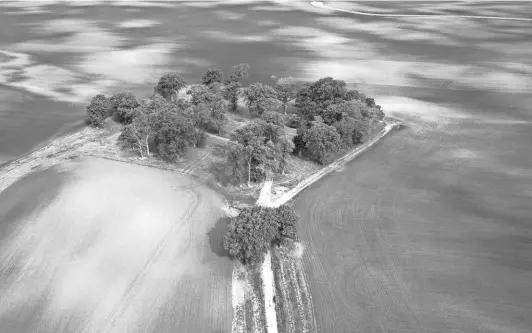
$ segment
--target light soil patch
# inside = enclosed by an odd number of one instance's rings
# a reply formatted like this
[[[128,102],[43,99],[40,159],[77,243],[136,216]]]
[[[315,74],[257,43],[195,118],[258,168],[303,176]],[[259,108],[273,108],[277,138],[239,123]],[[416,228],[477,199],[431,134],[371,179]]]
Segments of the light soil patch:
[[[28,317],[25,308],[46,299],[41,309],[43,316],[31,316],[32,331],[55,332],[59,326],[62,331],[83,332],[173,332],[177,331],[214,332],[229,332],[231,321],[230,287],[231,262],[214,254],[209,245],[209,237],[221,239],[222,235],[207,235],[215,223],[224,213],[221,208],[224,201],[216,193],[189,177],[170,172],[129,164],[93,158],[86,158],[61,165],[64,170],[69,170],[69,181],[49,206],[18,223],[18,228],[0,248],[0,274],[3,282],[0,288],[0,319],[14,312],[20,318]]]

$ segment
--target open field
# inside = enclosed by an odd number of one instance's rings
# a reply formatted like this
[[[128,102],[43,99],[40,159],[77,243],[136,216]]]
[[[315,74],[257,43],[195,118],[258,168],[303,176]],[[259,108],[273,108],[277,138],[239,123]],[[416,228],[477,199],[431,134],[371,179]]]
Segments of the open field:
[[[99,92],[110,93],[120,90],[130,90],[140,95],[149,94],[160,76],[171,69],[180,72],[192,84],[208,66],[218,66],[227,73],[234,63],[249,62],[251,66],[251,82],[258,81],[273,83],[269,76],[292,76],[298,80],[312,80],[329,75],[360,87],[369,94],[376,90],[397,94],[397,90],[403,87],[418,89],[434,88],[445,94],[448,90],[530,92],[532,67],[530,61],[529,24],[525,22],[495,22],[487,20],[434,20],[406,18],[371,18],[327,11],[311,6],[309,1],[197,1],[93,1],[89,2],[47,1],[17,1],[0,3],[0,45],[2,97],[0,101],[0,160],[8,159],[23,153],[43,140],[64,132],[83,117],[83,101]],[[456,7],[466,14],[494,13],[532,17],[526,2],[464,1],[458,2],[440,1],[410,2],[385,1],[357,2],[358,7],[372,11],[386,10],[394,13]],[[344,3],[335,1],[339,7]]]
[[[378,148],[305,190],[294,202],[302,221],[303,262],[304,274],[298,273],[309,282],[319,332],[530,332],[532,307],[532,236],[530,227],[531,175],[530,94],[532,90],[530,28],[529,23],[460,19],[377,18],[325,11],[313,7],[306,1],[235,1],[226,2],[206,1],[176,2],[131,1],[127,4],[91,2],[80,6],[57,1],[50,5],[34,5],[32,1],[17,1],[0,12],[1,59],[0,78],[3,88],[0,103],[0,161],[10,159],[43,139],[64,131],[82,118],[82,105],[77,103],[92,94],[126,89],[147,93],[164,71],[176,70],[191,80],[213,64],[227,71],[236,62],[250,62],[252,81],[269,82],[270,75],[291,75],[300,80],[313,80],[327,75],[342,79],[375,97],[386,113],[404,119],[408,127],[378,144]],[[1,197],[0,209],[7,209],[8,225],[2,223],[1,253],[23,253],[6,259],[1,263],[25,262],[35,248],[22,232],[39,232],[35,244],[48,251],[26,266],[40,268],[44,260],[56,259],[39,280],[22,266],[2,271],[2,295],[11,295],[27,281],[36,284],[35,294],[23,289],[25,299],[1,298],[2,320],[15,330],[33,332],[36,324],[51,332],[74,330],[87,324],[87,332],[106,325],[108,330],[171,331],[167,324],[187,317],[197,321],[183,330],[202,324],[203,331],[228,331],[230,311],[208,317],[209,307],[195,302],[222,304],[224,300],[208,302],[201,292],[223,287],[198,272],[196,280],[182,277],[179,266],[169,268],[165,254],[133,296],[126,296],[126,303],[115,301],[162,231],[155,228],[144,247],[119,249],[116,253],[136,260],[125,260],[117,282],[106,276],[93,279],[108,296],[67,293],[91,284],[58,288],[60,279],[86,281],[76,276],[97,267],[75,241],[90,223],[88,218],[59,217],[57,205],[76,202],[72,186],[51,178],[24,180],[37,188],[8,187],[10,197]],[[413,2],[381,1],[347,5],[372,12],[531,16],[528,2]],[[113,139],[95,137],[88,142],[74,139],[63,148],[77,147],[79,153],[58,154],[62,157],[92,155],[167,168],[162,162],[138,161],[135,156],[117,152]],[[171,170],[206,179],[209,164],[216,161],[226,141],[214,137],[207,149],[194,149]],[[140,222],[126,212],[100,227],[106,239],[124,240],[111,229],[120,225],[133,234]],[[0,179],[2,188],[28,173],[56,163],[53,156],[43,163],[34,161]],[[183,214],[177,202],[191,203],[195,198],[188,188],[177,194],[162,193],[173,203],[156,214]],[[308,176],[316,170],[315,166],[293,159],[289,167]],[[185,245],[184,265],[198,252],[210,256],[209,247],[190,251]],[[153,285],[166,275],[179,280],[175,286]],[[230,279],[226,259],[212,256],[222,262],[223,281]],[[64,251],[49,242],[50,238],[63,238]],[[206,264],[194,262],[192,271],[208,271]],[[55,315],[58,304],[67,309],[65,318]],[[157,198],[161,194],[147,186],[141,189]],[[103,216],[116,210],[102,202]],[[293,185],[298,179],[288,177],[276,181]],[[80,232],[66,228],[71,222],[81,226]],[[59,228],[40,232],[46,222]],[[10,237],[18,234],[24,242],[14,244]],[[84,179],[75,167],[68,172]],[[194,235],[197,230],[190,227],[184,234]],[[33,308],[19,306],[27,299]],[[73,265],[62,265],[63,260],[73,260]],[[166,289],[174,287],[173,299]],[[156,311],[164,315],[150,317]]]
[[[531,226],[529,221],[532,179],[529,166],[530,146],[522,144],[530,138],[531,115],[525,117],[518,108],[497,113],[497,106],[476,109],[474,100],[459,110],[427,102],[421,103],[405,98],[383,103],[386,112],[405,119],[405,129],[392,134],[339,172],[319,181],[296,197],[294,205],[301,219],[300,234],[304,248],[303,264],[310,286],[319,332],[529,332],[532,325],[528,312],[532,311]],[[512,101],[513,95],[498,95],[506,101]]]
[[[223,228],[215,228],[216,221],[224,214],[221,209],[223,202],[219,195],[191,178],[173,173],[124,163],[92,158],[83,158],[62,163],[49,173],[61,172],[65,179],[50,199],[35,191],[26,198],[10,199],[11,203],[2,199],[4,215],[9,217],[2,225],[11,225],[9,233],[3,235],[0,249],[1,263],[0,275],[1,285],[0,318],[2,329],[11,332],[39,331],[44,332],[73,331],[80,332],[167,332],[184,331],[207,332],[229,332],[231,325],[231,301],[230,292],[231,260],[220,256]],[[30,212],[13,211],[21,202],[37,196],[43,202],[50,202]],[[13,195],[14,191],[25,191],[17,183],[0,195]],[[27,181],[23,186],[39,186]]]

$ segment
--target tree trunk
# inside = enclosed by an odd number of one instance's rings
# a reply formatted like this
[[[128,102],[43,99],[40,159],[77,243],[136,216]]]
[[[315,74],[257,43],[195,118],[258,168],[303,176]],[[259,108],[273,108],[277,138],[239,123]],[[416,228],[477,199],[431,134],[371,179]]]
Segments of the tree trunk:
[[[149,134],[147,134],[145,138],[145,145],[147,153],[148,158],[150,154],[149,145]]]
[[[142,159],[144,158],[143,151],[143,147],[141,141],[142,140],[138,140],[138,142],[139,152],[141,156],[141,160]]]
[[[248,187],[252,186],[250,185],[251,171],[251,162],[252,156],[250,153],[250,157],[248,163]]]

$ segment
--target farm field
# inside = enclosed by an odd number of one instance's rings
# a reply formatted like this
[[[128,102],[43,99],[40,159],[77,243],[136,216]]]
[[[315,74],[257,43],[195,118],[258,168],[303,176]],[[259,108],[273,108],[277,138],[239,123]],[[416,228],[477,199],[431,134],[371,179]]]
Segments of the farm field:
[[[407,120],[404,130],[393,133],[340,171],[321,180],[295,198],[294,206],[301,218],[300,233],[304,250],[303,262],[313,300],[318,331],[326,332],[528,332],[532,326],[528,313],[532,311],[531,226],[529,222],[532,179],[529,166],[530,147],[522,144],[530,139],[530,115],[526,116],[520,108],[501,110],[495,106],[478,108],[477,101],[462,100],[462,109],[438,105],[435,101],[419,103],[408,98],[382,99],[383,107],[389,113]],[[497,94],[500,101],[510,101],[516,96]]]
[[[63,163],[52,169],[28,176],[1,193],[1,214],[8,218],[2,222],[1,257],[0,277],[1,283],[0,319],[2,329],[11,332],[39,331],[44,332],[72,331],[81,332],[175,332],[176,328],[183,331],[208,332],[228,332],[231,327],[231,261],[226,257],[219,257],[224,230],[215,227],[217,221],[223,214],[221,197],[205,186],[186,176],[130,164],[94,158],[82,158]],[[23,204],[36,201],[33,206]]]
[[[290,75],[300,82],[331,75],[374,97],[387,115],[402,118],[406,128],[390,136],[347,166],[301,193],[293,203],[301,219],[302,256],[289,270],[303,263],[293,280],[307,280],[309,289],[285,294],[291,299],[311,300],[315,310],[295,315],[296,309],[281,309],[299,323],[315,321],[319,332],[528,332],[532,331],[532,233],[530,223],[532,194],[530,93],[532,89],[530,22],[458,19],[379,18],[323,11],[305,1],[136,1],[73,5],[61,0],[38,6],[29,1],[0,2],[0,164],[57,135],[80,125],[86,99],[99,92],[110,94],[123,89],[148,96],[160,75],[170,70],[182,73],[189,84],[210,66],[219,66],[226,74],[232,65],[243,61],[251,64],[251,82],[272,83],[270,75]],[[29,176],[0,194],[0,323],[10,332],[112,331],[149,332],[193,331],[198,332],[226,332],[231,329],[230,260],[222,255],[222,228],[215,222],[222,213],[220,196],[188,177],[102,159],[84,158]],[[372,12],[507,15],[532,17],[526,2],[424,2],[420,5],[380,1],[376,3],[347,4],[350,8]],[[204,180],[210,175],[207,166],[217,159],[225,140],[221,137],[204,149],[192,149],[178,167]],[[94,140],[88,144],[101,157],[113,156],[118,148]],[[289,169],[308,176],[317,166],[290,159]],[[296,177],[280,180],[292,185]],[[239,122],[233,121],[227,127],[235,129]]]

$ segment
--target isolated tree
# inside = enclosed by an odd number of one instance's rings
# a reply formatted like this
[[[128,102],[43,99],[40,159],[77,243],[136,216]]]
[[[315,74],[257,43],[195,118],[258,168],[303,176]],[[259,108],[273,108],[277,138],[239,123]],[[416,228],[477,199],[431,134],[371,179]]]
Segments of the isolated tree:
[[[269,249],[273,240],[278,236],[278,227],[275,222],[273,209],[257,206],[242,209],[237,217],[232,218],[228,226],[228,230],[224,238],[224,248],[234,257],[244,264],[249,265],[257,264],[263,261],[264,255]]]
[[[118,141],[122,148],[128,149],[132,149],[140,154],[141,158],[147,157],[150,155],[150,151],[149,146],[152,133],[152,125],[150,121],[150,115],[143,113],[139,113],[133,120],[131,124],[125,126],[120,136],[119,137]]]
[[[327,153],[338,152],[342,142],[340,136],[335,128],[326,124],[322,121],[321,117],[317,117],[316,121],[313,121],[311,127],[305,131],[302,138],[305,143],[305,146],[319,164],[324,164]]]
[[[268,123],[270,123],[278,126],[283,127],[285,122],[283,116],[277,112],[273,111],[266,111],[261,115],[261,119]]]
[[[115,118],[119,123],[126,124],[130,124],[132,121],[136,110],[141,104],[139,99],[131,93],[122,93],[118,98],[114,100],[113,106],[116,110],[114,113]]]
[[[250,111],[251,112],[255,112],[261,115],[266,111],[270,111],[278,106],[277,93],[272,87],[261,83],[253,83],[246,89],[245,94],[246,104]]]
[[[297,240],[298,216],[293,212],[292,208],[286,205],[282,205],[277,208],[270,208],[258,206],[248,207],[241,210],[238,216],[232,218],[228,226],[228,230],[224,238],[224,247],[230,254],[241,262],[246,265],[252,265],[262,263],[265,254],[270,248],[273,242],[279,242],[285,239]]]
[[[249,68],[250,70],[249,64],[245,63],[241,63],[232,67],[232,71],[229,77],[229,82],[241,82],[248,79],[249,77]]]
[[[177,94],[182,88],[186,87],[186,82],[178,73],[172,72],[173,73],[168,73],[162,76],[158,82],[158,83],[154,90],[166,99],[170,100],[174,99]]]
[[[222,71],[218,68],[214,67],[210,67],[203,76],[202,79],[202,83],[207,86],[211,85],[213,83],[218,82],[216,83],[221,83],[223,79],[223,75]]]
[[[278,98],[282,105],[282,109],[286,115],[287,109],[287,104],[296,97],[295,83],[291,77],[285,77],[277,80],[275,89],[276,89]]]
[[[103,125],[109,109],[109,100],[102,94],[98,94],[92,98],[89,104],[86,108],[87,116],[87,121],[90,126],[95,127],[102,127]]]

